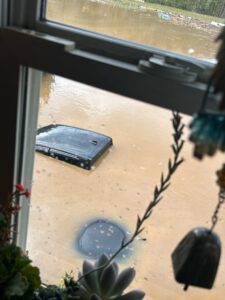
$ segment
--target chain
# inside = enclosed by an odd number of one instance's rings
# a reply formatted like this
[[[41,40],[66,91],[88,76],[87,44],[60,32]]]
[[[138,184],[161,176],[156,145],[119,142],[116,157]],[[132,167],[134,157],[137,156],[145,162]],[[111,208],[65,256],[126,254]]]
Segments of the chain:
[[[212,217],[211,219],[212,221],[212,225],[210,231],[212,231],[217,223],[218,221],[218,214],[221,206],[225,201],[225,188],[221,188],[219,192],[218,199],[219,197],[219,200]]]

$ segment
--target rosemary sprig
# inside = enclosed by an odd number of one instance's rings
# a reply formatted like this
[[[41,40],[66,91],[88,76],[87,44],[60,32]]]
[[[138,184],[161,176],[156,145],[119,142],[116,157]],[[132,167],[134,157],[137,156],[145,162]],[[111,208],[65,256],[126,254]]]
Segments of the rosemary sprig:
[[[173,112],[173,116],[172,123],[174,131],[173,136],[173,142],[172,146],[173,154],[173,159],[168,159],[168,168],[166,176],[162,173],[161,175],[160,184],[155,186],[153,197],[145,211],[142,217],[137,216],[136,229],[131,237],[128,241],[122,240],[120,248],[115,252],[105,264],[82,275],[77,281],[77,283],[82,279],[87,276],[94,272],[101,270],[107,267],[116,257],[120,252],[131,244],[135,239],[144,229],[143,225],[145,221],[149,218],[152,212],[154,207],[162,200],[162,193],[169,187],[171,178],[174,173],[180,164],[184,161],[183,158],[180,158],[180,154],[184,144],[184,140],[182,139],[183,131],[185,125],[181,121],[181,115],[177,112]]]

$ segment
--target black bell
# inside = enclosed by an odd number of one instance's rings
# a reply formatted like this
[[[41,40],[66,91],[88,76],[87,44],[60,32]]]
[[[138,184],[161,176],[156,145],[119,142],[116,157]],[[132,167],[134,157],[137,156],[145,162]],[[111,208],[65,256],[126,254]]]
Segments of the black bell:
[[[219,237],[215,233],[210,230],[206,228],[195,228],[186,235],[183,239],[178,245],[172,254],[172,259],[175,278],[179,283],[185,284],[184,290],[187,290],[188,286],[191,285],[211,289],[213,285],[216,275],[220,258],[221,250],[221,245]]]

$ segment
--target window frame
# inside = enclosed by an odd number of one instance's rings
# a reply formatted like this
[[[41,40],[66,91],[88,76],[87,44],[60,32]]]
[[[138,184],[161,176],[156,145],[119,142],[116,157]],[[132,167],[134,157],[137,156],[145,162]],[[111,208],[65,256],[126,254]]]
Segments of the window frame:
[[[9,0],[11,8],[10,11],[10,25],[37,31],[42,33],[76,42],[76,49],[91,60],[97,60],[106,67],[106,72],[109,71],[112,78],[112,83],[104,84],[105,75],[94,80],[82,78],[80,82],[88,84],[143,101],[155,105],[189,114],[193,114],[200,106],[208,79],[208,76],[215,64],[192,57],[186,56],[181,54],[143,45],[97,33],[48,20],[46,20],[44,11],[47,6],[47,0],[36,0],[32,1],[26,0],[19,0],[17,1]],[[137,67],[141,59],[146,61],[154,54],[159,55],[163,57],[167,56],[171,57],[189,67],[194,72],[198,74],[197,81],[192,83],[186,82],[180,82],[170,78],[164,78],[162,74],[146,73],[142,71]],[[133,80],[129,78],[130,84],[127,84],[126,78],[120,76],[120,82],[114,79],[117,74],[114,70],[115,64],[117,69],[121,66],[122,73],[125,74],[133,72],[137,76],[131,76]],[[209,102],[210,108],[215,108],[215,103],[219,100],[219,96],[209,95]],[[142,87],[140,83],[140,76],[142,81],[148,81],[149,85],[146,89],[146,84]],[[83,67],[83,73],[88,73],[90,69]],[[156,89],[157,86],[161,86],[163,82],[164,89]],[[121,81],[123,86],[127,88],[121,88]],[[79,81],[78,75],[75,80]]]
[[[123,58],[123,59],[136,62],[141,59],[148,59],[152,54],[167,55],[198,65],[201,65],[209,69],[213,67],[213,63],[190,56],[179,53],[166,50],[158,48],[151,46],[140,44],[130,41],[100,33],[62,23],[49,19],[45,16],[46,12],[41,14],[41,18],[36,20],[35,29],[38,31],[64,38],[70,39],[77,42],[79,44],[79,49],[84,49],[96,52],[101,54],[105,52],[105,56],[108,53],[114,57]],[[47,0],[42,0],[42,7],[47,11]],[[90,44],[95,46],[90,47]]]
[[[192,83],[178,82],[174,85],[175,81],[170,78],[165,78],[159,74],[142,74],[143,79],[147,75],[149,78],[149,87],[153,92],[146,90],[138,95],[133,90],[129,91],[122,90],[118,88],[119,83],[115,82],[114,87],[102,86],[102,80],[97,84],[93,84],[85,80],[81,82],[105,89],[109,91],[117,93],[165,108],[179,111],[188,114],[192,114],[198,110],[201,104],[201,100],[204,96],[205,86],[208,82],[208,78],[215,64],[211,62],[158,48],[140,44],[114,37],[61,23],[47,19],[44,12],[41,13],[34,23],[34,29],[40,32],[54,36],[64,38],[76,42],[76,49],[91,54],[95,55],[104,60],[108,58],[126,64],[129,70],[129,65],[137,67],[139,62],[143,60],[147,61],[154,54],[164,57],[168,56],[185,65],[198,74],[197,81]],[[221,96],[209,95],[209,108],[215,109]],[[46,10],[48,0],[36,0],[42,7]],[[134,81],[129,84],[123,83],[123,86],[129,86],[131,90],[137,83]],[[155,91],[155,86],[161,86],[162,81],[164,85],[164,90],[159,90]],[[182,106],[180,99],[183,99]]]
[[[15,183],[22,182],[30,189],[32,185],[32,176],[39,96],[41,72],[45,71],[90,85],[162,107],[190,114],[196,112],[200,106],[206,87],[208,75],[214,65],[210,63],[178,54],[129,42],[50,21],[44,19],[43,10],[46,5],[46,1],[38,0],[0,0],[0,17],[1,33],[0,62],[2,67],[0,71],[2,96],[7,99],[5,109],[9,117],[8,123],[9,130],[3,133],[5,144],[0,151],[1,162],[0,175],[3,179],[1,183],[0,196],[5,197]],[[200,76],[198,81],[191,83],[187,83],[157,75],[144,72],[138,68],[139,59],[148,59],[153,53],[172,56],[189,64],[193,64],[194,70],[204,69],[204,76]],[[24,249],[26,248],[26,240],[29,212],[29,205],[24,202],[22,212],[16,222],[19,235],[15,238],[15,242]],[[211,94],[210,103],[211,108],[216,106],[218,98]],[[0,123],[4,129],[5,124],[2,117]]]

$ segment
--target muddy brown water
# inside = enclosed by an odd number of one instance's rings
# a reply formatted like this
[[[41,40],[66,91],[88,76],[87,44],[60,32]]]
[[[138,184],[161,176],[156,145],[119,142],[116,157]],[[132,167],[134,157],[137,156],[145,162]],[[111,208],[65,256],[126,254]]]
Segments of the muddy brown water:
[[[40,267],[43,281],[49,283],[59,283],[64,273],[73,270],[75,278],[82,267],[83,256],[75,249],[75,242],[80,229],[93,219],[108,219],[126,228],[128,237],[135,230],[137,214],[142,215],[152,197],[155,185],[159,182],[161,172],[166,172],[168,159],[171,155],[172,132],[170,111],[62,78],[45,74],[42,83],[38,125],[39,127],[53,123],[65,124],[93,130],[111,136],[114,142],[113,146],[95,165],[91,172],[37,153],[35,157],[35,163],[31,203],[27,249],[34,263]],[[120,270],[127,266],[134,266],[137,273],[132,287],[143,289],[146,293],[145,299],[170,300],[178,299],[207,300],[224,300],[225,284],[225,255],[222,253],[221,262],[213,290],[190,288],[188,292],[182,292],[182,286],[174,281],[171,259],[171,253],[184,235],[193,228],[199,226],[210,227],[210,219],[217,201],[218,188],[215,182],[215,171],[220,168],[224,160],[224,155],[220,153],[211,158],[206,158],[201,162],[192,157],[192,144],[188,142],[189,131],[187,127],[185,131],[186,142],[183,153],[185,161],[172,180],[172,185],[165,194],[163,200],[154,210],[150,219],[146,222],[145,229],[141,236],[144,240],[137,240],[131,249],[132,255],[120,263]],[[222,245],[225,241],[225,207],[222,207],[216,231],[221,237]],[[54,1],[58,6],[57,14],[64,18],[66,14],[62,9],[63,3],[72,1]],[[188,125],[191,117],[183,116],[184,122]],[[73,1],[82,4],[81,2],[88,4],[88,1]]]
[[[200,58],[209,59],[215,58],[217,46],[215,42],[219,29],[212,27],[214,32],[207,32],[194,28],[196,27],[195,20],[191,21],[189,26],[177,24],[177,17],[173,16],[167,21],[162,19],[159,12],[153,11],[147,11],[142,8],[137,10],[110,5],[105,1],[66,0],[56,1],[49,1],[47,17],[53,20],[70,25],[117,37],[163,49],[182,53],[188,55],[193,55]]]

